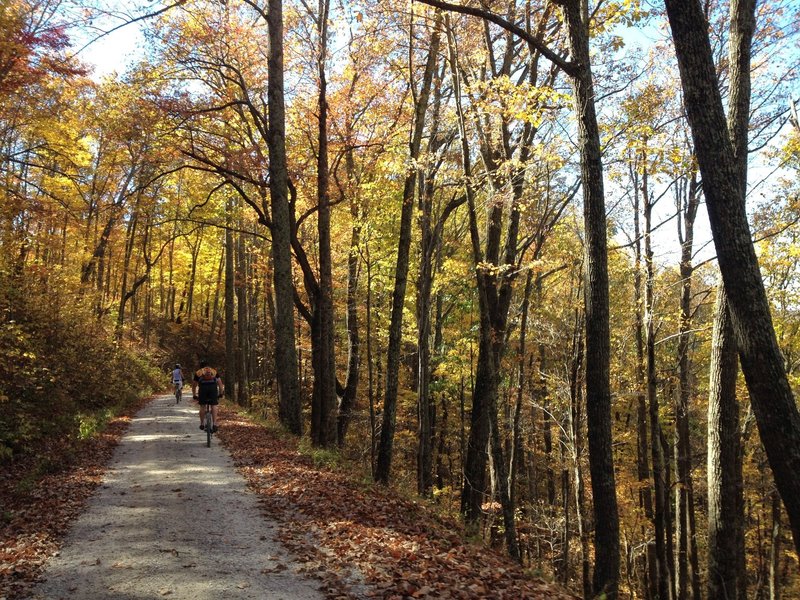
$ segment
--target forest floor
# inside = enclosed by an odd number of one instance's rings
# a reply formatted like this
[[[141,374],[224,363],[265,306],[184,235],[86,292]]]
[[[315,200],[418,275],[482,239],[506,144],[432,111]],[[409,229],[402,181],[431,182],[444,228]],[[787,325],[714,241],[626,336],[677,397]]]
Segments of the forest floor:
[[[219,547],[213,553],[218,557],[228,554],[234,562],[220,566],[212,579],[227,587],[229,597],[410,599],[414,598],[571,599],[575,597],[548,583],[531,577],[501,554],[463,539],[459,525],[437,515],[422,503],[404,498],[394,490],[364,484],[342,470],[316,466],[310,457],[298,451],[295,440],[254,422],[229,405],[221,407],[221,432],[210,450],[203,446],[191,403],[176,405],[161,396],[137,413],[116,420],[100,435],[62,461],[64,448],[51,448],[50,461],[40,455],[36,471],[43,477],[36,483],[27,484],[33,465],[17,465],[0,473],[0,599],[76,597],[84,587],[89,597],[103,597],[88,588],[87,577],[105,564],[110,578],[98,583],[119,597],[204,597],[186,589],[202,572],[202,548],[184,529],[205,520],[205,510],[193,508],[189,501],[218,503]],[[211,471],[212,479],[225,485],[208,486],[209,472],[191,468],[209,463],[213,452],[220,454],[224,472]],[[98,544],[122,532],[135,536],[107,551]],[[221,488],[235,498],[210,500],[202,496],[212,487]],[[239,508],[247,495],[254,497],[261,518]],[[141,547],[141,556],[119,556],[120,548]],[[250,571],[240,563],[244,557],[261,557]],[[169,440],[178,454],[170,455],[156,438]],[[152,436],[153,420],[168,428],[160,436]],[[144,498],[158,497],[158,505],[142,511]],[[250,485],[246,495],[239,487],[237,471]],[[144,471],[152,471],[161,481],[142,480]],[[175,563],[166,580],[157,579],[170,563]],[[69,582],[66,573],[79,572],[82,578]],[[132,449],[129,440],[138,440],[143,450]],[[150,594],[141,595],[143,585],[150,586]],[[95,514],[99,503],[107,512]],[[233,574],[228,583],[219,575]],[[268,591],[264,586],[276,586],[279,591]],[[235,538],[237,528],[246,539]],[[152,557],[158,564],[143,564]],[[136,514],[144,515],[138,527]],[[153,405],[161,408],[152,416]],[[134,510],[129,516],[120,509]]]

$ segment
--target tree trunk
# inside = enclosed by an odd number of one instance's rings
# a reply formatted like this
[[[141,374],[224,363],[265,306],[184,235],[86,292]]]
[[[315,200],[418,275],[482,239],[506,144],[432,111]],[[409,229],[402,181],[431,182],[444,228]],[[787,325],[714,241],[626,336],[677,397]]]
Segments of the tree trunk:
[[[522,432],[521,419],[524,396],[524,388],[526,380],[525,364],[526,356],[526,338],[528,323],[528,315],[533,276],[533,271],[529,269],[524,290],[520,321],[520,334],[518,350],[518,370],[515,408],[514,411],[512,432],[512,446],[509,455],[509,494],[512,504],[516,504],[516,482],[519,465],[523,452],[522,445]]]
[[[711,349],[710,390],[708,410],[708,454],[707,458],[708,516],[708,583],[707,592],[709,600],[735,599],[739,597],[737,592],[746,577],[738,571],[737,548],[738,530],[743,526],[742,517],[738,512],[740,505],[736,498],[742,494],[740,473],[736,472],[739,464],[740,444],[738,419],[739,409],[736,397],[737,361],[733,329],[730,321],[724,289],[721,285],[718,289]]]
[[[236,401],[240,406],[249,407],[248,359],[250,352],[250,348],[247,275],[245,245],[242,220],[240,218],[236,242],[235,288],[237,311],[237,338],[235,363],[236,367]]]
[[[238,355],[236,349],[235,338],[235,245],[233,231],[233,208],[236,202],[230,196],[227,201],[225,239],[225,367],[224,383],[228,386],[229,398],[235,399],[237,395],[236,386],[236,360]]]
[[[433,486],[433,422],[432,415],[434,406],[430,396],[431,356],[430,338],[431,332],[431,301],[434,276],[433,267],[434,255],[438,242],[434,233],[433,216],[434,172],[430,169],[426,171],[418,201],[418,221],[420,229],[420,257],[418,269],[416,305],[417,336],[418,422],[417,475],[417,491],[420,496],[426,497],[431,494]],[[437,150],[437,138],[441,100],[441,82],[437,76],[434,86],[434,97],[428,147],[428,154],[435,154]]]
[[[412,166],[406,175],[404,183],[398,247],[387,350],[386,383],[381,433],[375,475],[375,481],[385,484],[389,482],[393,448],[398,388],[403,314],[408,271],[411,240],[412,217],[414,212],[414,198],[417,179],[417,166]],[[417,95],[414,119],[409,146],[409,157],[413,164],[419,157],[429,97],[436,68],[440,38],[441,20],[441,13],[436,10],[436,18],[434,23],[422,85]]]
[[[130,262],[135,244],[136,232],[138,225],[138,220],[139,206],[141,199],[141,194],[137,194],[137,198],[126,229],[126,237],[122,268],[122,277],[120,289],[120,298],[115,335],[117,340],[121,340],[123,332],[127,302],[129,296],[127,296],[128,278],[130,270]]]
[[[781,516],[781,511],[780,498],[775,490],[770,494],[771,502],[771,509],[772,525],[770,539],[769,572],[769,600],[780,600],[781,585],[779,567],[781,551],[780,544]]]
[[[581,408],[582,404],[581,392],[583,388],[580,381],[584,358],[584,343],[582,335],[585,326],[576,309],[574,327],[570,373],[570,416],[574,473],[574,488],[576,507],[577,526],[581,547],[581,579],[583,595],[588,599],[591,595],[592,585],[590,567],[590,554],[589,533],[586,526],[587,518],[585,512],[585,488],[581,458],[584,446],[582,424],[583,416]]]
[[[371,473],[374,478],[376,461],[375,442],[377,430],[375,407],[375,391],[372,343],[372,267],[369,255],[369,248],[367,244],[366,253],[367,284],[366,311],[366,350],[368,389],[367,388],[369,406],[370,428],[370,461]]]
[[[361,241],[361,226],[359,222],[359,210],[356,202],[351,202],[351,216],[353,221],[348,259],[347,304],[346,322],[348,341],[348,361],[347,376],[343,392],[339,400],[337,430],[338,445],[343,446],[346,434],[352,417],[351,412],[354,408],[359,378],[361,351],[361,347],[358,316],[359,257],[358,252]],[[355,172],[352,155],[352,150],[348,150],[346,158],[349,173]]]
[[[800,470],[800,416],[788,380],[783,359],[777,341],[742,198],[744,193],[732,143],[728,133],[705,19],[699,5],[678,0],[665,0],[679,64],[687,112],[703,182],[710,223],[722,276],[727,293],[740,358],[762,442],[788,515],[796,549],[800,552],[800,480],[796,475]]]
[[[578,66],[571,75],[578,128],[584,198],[584,224],[586,235],[586,282],[585,286],[586,324],[586,393],[589,458],[595,519],[595,567],[593,581],[595,595],[605,594],[609,599],[617,598],[619,578],[619,522],[612,448],[610,373],[610,345],[606,216],[603,183],[602,155],[596,113],[588,38],[588,15],[582,14],[580,0],[563,0],[561,4],[567,24],[570,49],[574,61]]]
[[[637,169],[632,169],[632,176],[634,191],[634,233],[635,247],[634,282],[635,316],[636,362],[637,402],[637,474],[639,486],[639,506],[643,509],[645,518],[654,523],[653,499],[650,478],[650,460],[651,448],[648,442],[648,410],[646,389],[647,389],[644,322],[644,305],[642,279],[642,251],[640,221],[640,185]],[[646,598],[655,598],[657,594],[658,576],[655,548],[648,528],[642,524],[642,536],[645,541],[645,559],[646,563],[644,587]]]
[[[334,322],[332,291],[332,261],[331,257],[329,172],[328,149],[328,113],[326,67],[329,4],[328,0],[320,0],[317,18],[319,41],[318,68],[318,144],[317,167],[317,224],[319,251],[319,283],[313,303],[315,333],[312,337],[314,360],[314,390],[312,404],[312,441],[316,446],[325,447],[336,445],[337,421],[336,369],[334,343]]]
[[[667,519],[669,519],[668,488],[665,479],[666,463],[661,443],[661,431],[657,390],[657,380],[655,358],[655,326],[653,318],[654,302],[654,275],[651,239],[652,226],[651,222],[652,208],[647,181],[647,171],[645,171],[642,182],[645,226],[643,232],[645,244],[644,256],[645,262],[645,341],[646,367],[646,384],[651,436],[651,454],[655,503],[654,507],[655,553],[659,600],[667,600],[671,599],[672,585],[669,564],[671,557],[667,550]]]
[[[191,255],[191,261],[190,278],[184,293],[186,298],[186,310],[187,320],[191,320],[193,311],[194,290],[197,276],[197,271],[200,251],[202,246],[203,229],[201,227],[198,237],[190,247]],[[179,314],[182,312],[179,309]]]
[[[269,33],[268,91],[269,133],[268,137],[270,190],[271,200],[273,272],[275,294],[275,359],[279,396],[279,418],[289,431],[298,436],[302,431],[300,391],[298,382],[294,324],[294,288],[292,274],[291,237],[291,217],[288,190],[288,177],[286,157],[286,146],[283,49],[283,21],[282,0],[268,0],[267,22]]]
[[[699,203],[696,176],[693,175],[687,193],[686,206],[678,206],[681,215],[678,221],[680,227],[683,219],[683,230],[678,232],[681,245],[680,271],[682,286],[680,303],[681,319],[679,329],[678,352],[678,376],[679,390],[676,396],[675,415],[676,511],[677,541],[677,578],[676,597],[680,600],[686,599],[689,586],[689,566],[692,565],[692,581],[698,581],[696,547],[692,542],[695,532],[691,526],[694,522],[693,491],[693,484],[691,476],[692,460],[689,432],[690,366],[689,349],[691,322],[692,262],[694,221]],[[699,599],[697,586],[693,586],[693,597]]]
[[[736,395],[736,382],[738,370],[736,342],[724,283],[719,281],[712,344],[711,379],[708,414],[708,521],[709,525],[708,578],[708,600],[746,597],[746,572],[743,543],[744,520],[743,507],[742,453],[739,426],[739,407]],[[750,92],[750,61],[752,37],[755,24],[755,1],[731,1],[730,80],[731,93],[728,125],[740,186],[740,203],[744,208],[747,177],[747,156]]]
[[[225,252],[223,252],[220,258],[220,263],[217,271],[217,275],[214,290],[214,299],[212,309],[212,315],[206,345],[209,348],[214,338],[214,335],[219,317],[219,307],[220,285],[222,280],[224,265],[225,267]]]

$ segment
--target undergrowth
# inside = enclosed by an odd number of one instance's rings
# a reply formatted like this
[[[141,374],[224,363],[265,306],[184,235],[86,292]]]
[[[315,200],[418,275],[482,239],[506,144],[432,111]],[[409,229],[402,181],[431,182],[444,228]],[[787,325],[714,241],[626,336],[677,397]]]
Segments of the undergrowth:
[[[66,303],[63,295],[49,292],[47,287],[32,281],[16,282],[0,271],[0,314],[3,318],[0,327],[0,464],[51,453],[43,449],[58,445],[69,446],[71,441],[86,439],[103,430],[109,420],[138,398],[149,394],[163,385],[163,376],[153,366],[152,357],[133,344],[121,343],[98,316],[92,303],[78,298]]]

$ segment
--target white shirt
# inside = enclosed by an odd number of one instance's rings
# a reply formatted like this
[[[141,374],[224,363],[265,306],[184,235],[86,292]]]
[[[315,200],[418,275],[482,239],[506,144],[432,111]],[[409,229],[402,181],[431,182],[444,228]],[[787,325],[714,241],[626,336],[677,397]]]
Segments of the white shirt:
[[[177,368],[173,370],[172,375],[173,383],[183,382],[183,377],[182,370],[178,368]]]

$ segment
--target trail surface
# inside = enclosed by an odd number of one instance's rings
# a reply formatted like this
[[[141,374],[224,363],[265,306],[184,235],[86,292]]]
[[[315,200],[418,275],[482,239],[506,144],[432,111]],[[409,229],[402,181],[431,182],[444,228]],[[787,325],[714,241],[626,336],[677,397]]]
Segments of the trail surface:
[[[277,524],[266,519],[260,511],[256,495],[249,491],[242,476],[236,472],[228,453],[215,438],[210,449],[205,446],[205,433],[199,430],[195,404],[185,394],[181,404],[176,404],[173,396],[158,397],[137,414],[115,453],[102,486],[91,500],[85,513],[74,523],[59,554],[47,565],[43,582],[34,588],[30,598],[53,600],[60,598],[81,599],[112,598],[122,600],[164,598],[193,600],[218,599],[322,599],[318,581],[304,578],[291,568],[291,559],[276,538]]]

